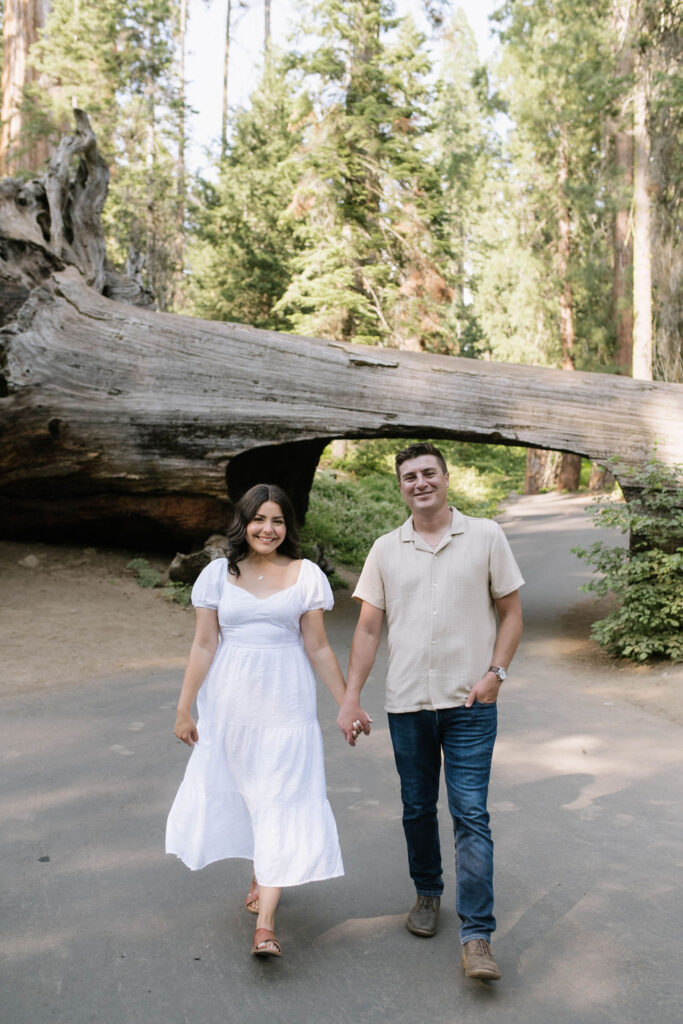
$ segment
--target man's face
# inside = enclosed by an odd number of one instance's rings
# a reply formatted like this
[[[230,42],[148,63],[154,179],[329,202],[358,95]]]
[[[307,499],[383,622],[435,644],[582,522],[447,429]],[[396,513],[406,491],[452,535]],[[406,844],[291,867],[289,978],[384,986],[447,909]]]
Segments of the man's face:
[[[400,478],[399,487],[404,500],[413,514],[423,512],[435,514],[447,506],[447,495],[449,479],[448,474],[443,471],[435,455],[422,455],[413,459],[407,460],[400,466]]]

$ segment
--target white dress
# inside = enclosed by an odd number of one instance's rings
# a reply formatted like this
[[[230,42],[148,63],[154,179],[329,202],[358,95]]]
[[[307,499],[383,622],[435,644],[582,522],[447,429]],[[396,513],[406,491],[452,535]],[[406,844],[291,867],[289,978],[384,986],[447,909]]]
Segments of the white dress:
[[[304,558],[296,584],[261,600],[235,584],[227,572],[227,559],[214,559],[200,574],[191,593],[194,606],[218,609],[219,639],[217,651],[197,698],[199,742],[194,747],[167,822],[166,849],[195,871],[219,859],[239,857],[253,860],[258,883],[273,887],[290,886],[344,874],[335,821],[326,794],[322,738],[316,715],[316,682],[302,643],[299,618],[310,609],[331,609],[334,600],[326,577],[316,565]]]

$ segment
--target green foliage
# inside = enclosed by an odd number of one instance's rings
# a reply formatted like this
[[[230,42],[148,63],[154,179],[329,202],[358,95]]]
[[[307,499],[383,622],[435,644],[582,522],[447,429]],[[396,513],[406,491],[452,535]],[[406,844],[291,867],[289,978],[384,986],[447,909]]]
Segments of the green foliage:
[[[320,545],[327,556],[357,569],[361,567],[366,555],[377,536],[396,527],[407,517],[394,480],[385,475],[374,474],[356,479],[320,469],[316,474],[310,497],[309,508],[302,536],[303,541]]]
[[[465,258],[456,202],[445,194],[457,178],[463,182],[470,155],[465,158],[465,139],[460,137],[458,152],[450,152],[455,122],[445,122],[438,140],[436,134],[450,81],[435,87],[424,39],[410,18],[395,19],[391,7],[380,0],[322,0],[312,5],[310,28],[321,42],[312,55],[302,52],[297,59],[309,112],[298,157],[300,172],[284,221],[297,241],[290,280],[275,308],[297,332],[363,343],[442,351],[458,351],[474,344],[476,333],[464,308]]]
[[[150,564],[148,560],[144,558],[134,558],[127,564],[127,568],[136,574],[136,581],[142,588],[151,588],[159,586],[162,578],[162,574]]]
[[[427,340],[427,349],[463,356],[476,356],[487,349],[481,323],[479,291],[492,253],[485,243],[485,225],[491,202],[496,202],[490,191],[491,178],[495,178],[500,146],[494,126],[494,107],[487,94],[489,84],[485,71],[478,63],[476,40],[462,10],[456,8],[452,21],[445,27],[441,59],[438,65],[433,112],[433,150],[443,194],[442,220],[444,240],[439,253],[439,270],[451,290],[451,304],[442,315],[444,327],[436,347]]]
[[[164,594],[168,599],[184,608],[188,608],[191,604],[192,585],[180,582],[171,582],[164,587]]]
[[[614,190],[608,146],[620,85],[614,72],[614,41],[609,5],[595,5],[588,0],[549,0],[522,4],[507,0],[496,12],[502,46],[495,79],[511,121],[498,164],[485,187],[491,199],[480,227],[485,252],[475,304],[490,352],[497,359],[553,365],[572,359],[577,369],[612,368],[614,339],[612,304],[612,226]],[[572,345],[568,322],[576,336]]]
[[[592,635],[610,654],[640,662],[652,657],[665,657],[677,662],[683,660],[683,545],[683,509],[681,505],[681,484],[683,465],[669,469],[653,456],[644,470],[621,475],[621,483],[632,499],[624,504],[600,498],[593,517],[596,526],[615,529],[624,534],[630,533],[630,548],[614,547],[598,542],[586,549],[578,547],[572,550],[595,568],[600,575],[582,588],[601,596],[612,594],[618,602],[617,608],[592,626]]]
[[[261,82],[251,98],[250,107],[237,115],[226,159],[221,162],[217,184],[204,181],[198,183],[192,210],[193,237],[189,253],[191,273],[189,290],[191,311],[200,317],[246,323],[261,328],[278,330],[287,329],[289,321],[273,308],[286,289],[292,273],[292,260],[297,247],[290,228],[284,222],[298,176],[297,153],[301,140],[305,109],[296,100],[288,62],[271,54]]]
[[[141,557],[133,559],[127,564],[127,568],[135,573],[137,584],[144,588],[157,588],[162,586],[163,574],[149,563],[147,559]],[[179,582],[168,582],[163,587],[163,596],[184,608],[190,607],[191,599],[192,585]]]
[[[356,569],[360,569],[373,542],[378,536],[399,526],[409,514],[399,492],[394,469],[394,455],[400,448],[414,442],[407,439],[399,443],[395,440],[381,440],[350,442],[344,458],[334,459],[329,447],[324,453],[313,484],[303,537],[304,543],[320,545],[327,556]],[[513,489],[523,486],[526,453],[522,449],[438,441],[438,445],[447,461],[450,478],[449,501],[467,515],[490,516],[494,514],[500,501]]]

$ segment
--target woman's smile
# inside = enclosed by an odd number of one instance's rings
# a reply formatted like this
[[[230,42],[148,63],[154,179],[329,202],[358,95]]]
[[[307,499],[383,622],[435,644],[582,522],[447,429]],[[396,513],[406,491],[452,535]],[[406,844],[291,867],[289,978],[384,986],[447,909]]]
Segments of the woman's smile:
[[[285,539],[287,532],[284,515],[279,504],[273,501],[266,501],[258,509],[254,517],[248,524],[246,528],[246,537],[247,543],[252,551],[257,554],[271,552],[279,547]]]

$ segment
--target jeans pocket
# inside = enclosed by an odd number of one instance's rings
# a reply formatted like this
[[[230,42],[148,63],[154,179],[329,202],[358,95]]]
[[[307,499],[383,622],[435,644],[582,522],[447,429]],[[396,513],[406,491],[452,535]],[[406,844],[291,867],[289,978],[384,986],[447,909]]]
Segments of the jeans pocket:
[[[484,708],[489,708],[497,706],[497,700],[490,702],[482,701],[477,698],[475,701],[475,706],[480,706]]]

